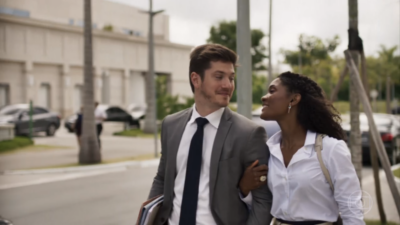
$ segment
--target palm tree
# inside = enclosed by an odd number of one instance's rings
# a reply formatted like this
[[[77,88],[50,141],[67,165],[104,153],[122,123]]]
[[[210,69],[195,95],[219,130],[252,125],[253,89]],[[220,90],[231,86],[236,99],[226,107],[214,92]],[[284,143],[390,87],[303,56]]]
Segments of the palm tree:
[[[82,130],[82,142],[79,153],[79,164],[88,164],[97,163],[101,162],[101,155],[99,147],[96,133],[94,113],[94,103],[93,60],[92,37],[91,5],[91,0],[84,0],[84,89],[84,98]]]
[[[382,67],[381,68],[383,67],[383,75],[386,76],[386,110],[389,115],[391,112],[391,77],[392,73],[396,71],[398,68],[396,64],[395,59],[394,52],[396,51],[397,47],[398,46],[390,47],[392,48],[387,48],[383,45],[381,45],[381,49],[378,53],[380,57]]]

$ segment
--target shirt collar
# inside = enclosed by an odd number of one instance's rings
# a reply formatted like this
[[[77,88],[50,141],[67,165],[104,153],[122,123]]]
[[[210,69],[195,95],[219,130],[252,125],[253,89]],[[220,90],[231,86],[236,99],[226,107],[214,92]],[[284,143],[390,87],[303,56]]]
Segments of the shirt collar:
[[[224,114],[225,107],[223,107],[219,109],[210,114],[202,118],[206,118],[212,126],[218,129],[223,112]],[[193,105],[193,110],[191,118],[189,121],[189,124],[195,123],[195,121],[198,117],[202,117],[198,112],[196,108],[196,104]]]
[[[271,153],[275,153],[276,151],[280,151],[280,144],[282,135],[281,131],[279,131],[270,138],[268,139],[267,144],[269,146]],[[306,136],[306,138],[303,150],[311,155],[309,156],[311,156],[312,150],[314,146],[316,139],[316,133],[312,131],[308,130]]]

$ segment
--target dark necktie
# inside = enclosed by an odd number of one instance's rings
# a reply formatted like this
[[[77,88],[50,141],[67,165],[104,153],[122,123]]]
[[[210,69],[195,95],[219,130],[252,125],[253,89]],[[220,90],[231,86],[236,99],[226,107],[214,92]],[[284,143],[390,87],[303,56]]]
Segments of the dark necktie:
[[[196,225],[196,217],[198,198],[198,193],[202,160],[202,151],[204,131],[204,126],[208,123],[207,119],[200,117],[196,119],[197,126],[197,130],[194,135],[191,141],[187,163],[185,182],[182,200],[180,218],[179,225]]]

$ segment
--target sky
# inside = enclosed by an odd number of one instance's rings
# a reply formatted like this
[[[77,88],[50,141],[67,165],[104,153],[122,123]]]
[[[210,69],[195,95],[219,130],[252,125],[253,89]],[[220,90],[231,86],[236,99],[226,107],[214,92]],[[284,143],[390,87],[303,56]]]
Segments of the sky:
[[[347,48],[348,10],[348,0],[274,0],[272,8],[272,60],[274,65],[283,64],[283,57],[280,53],[281,49],[294,50],[298,44],[298,38],[300,34],[313,35],[325,39],[339,35],[341,42],[334,54],[343,56],[343,51]],[[165,9],[165,14],[170,16],[170,41],[194,46],[206,43],[211,26],[215,25],[224,20],[231,21],[237,18],[237,0],[153,0],[153,10]],[[376,55],[382,44],[387,47],[400,46],[400,0],[358,0],[359,32],[364,44],[365,55]],[[250,17],[251,29],[260,29],[267,35],[269,28],[269,0],[250,0]],[[149,6],[149,0],[109,0],[148,10]],[[268,47],[267,36],[262,42]],[[395,54],[400,54],[399,48]]]

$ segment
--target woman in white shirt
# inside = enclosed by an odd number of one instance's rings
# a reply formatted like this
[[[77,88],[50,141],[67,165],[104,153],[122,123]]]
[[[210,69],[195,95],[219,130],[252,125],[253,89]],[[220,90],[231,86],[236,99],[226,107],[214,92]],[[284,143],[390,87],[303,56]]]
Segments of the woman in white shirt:
[[[244,202],[251,206],[251,191],[266,182],[273,195],[271,213],[277,220],[274,224],[298,224],[307,225],[322,224],[327,225],[337,221],[340,212],[343,224],[348,225],[364,224],[361,198],[362,194],[359,181],[351,161],[351,155],[344,140],[344,133],[339,123],[340,115],[330,102],[325,99],[323,91],[316,82],[302,75],[287,72],[280,75],[270,84],[268,92],[262,99],[263,109],[260,117],[264,120],[276,120],[281,127],[281,131],[272,136],[267,142],[271,154],[269,159],[267,181],[261,182],[265,179],[259,171],[261,166],[248,169],[244,174],[239,184]],[[333,185],[333,191],[324,175],[316,153],[314,149],[317,134],[326,134],[322,141],[323,147],[321,151],[323,162],[329,172]]]

